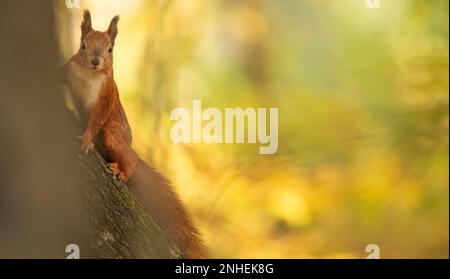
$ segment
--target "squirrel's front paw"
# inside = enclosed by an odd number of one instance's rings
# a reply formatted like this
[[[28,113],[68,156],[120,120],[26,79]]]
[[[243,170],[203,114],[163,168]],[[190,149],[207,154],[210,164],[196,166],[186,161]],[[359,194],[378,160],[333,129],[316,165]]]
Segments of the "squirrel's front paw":
[[[82,149],[84,153],[87,154],[94,148],[94,145],[92,141],[92,137],[89,132],[86,132],[82,135],[84,136],[79,137],[82,139],[81,151]]]

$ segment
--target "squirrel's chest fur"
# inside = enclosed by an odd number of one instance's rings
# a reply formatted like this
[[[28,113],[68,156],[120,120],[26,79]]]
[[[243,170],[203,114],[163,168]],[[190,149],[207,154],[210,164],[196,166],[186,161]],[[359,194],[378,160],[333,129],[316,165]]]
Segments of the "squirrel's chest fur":
[[[96,103],[104,86],[107,79],[107,75],[105,73],[93,71],[85,68],[73,61],[68,64],[68,69],[67,76],[68,74],[67,82],[71,93],[77,104],[76,103],[77,110],[83,109],[85,113],[89,113],[92,108]],[[77,107],[77,105],[82,107],[83,108]],[[79,110],[78,113],[82,113]]]

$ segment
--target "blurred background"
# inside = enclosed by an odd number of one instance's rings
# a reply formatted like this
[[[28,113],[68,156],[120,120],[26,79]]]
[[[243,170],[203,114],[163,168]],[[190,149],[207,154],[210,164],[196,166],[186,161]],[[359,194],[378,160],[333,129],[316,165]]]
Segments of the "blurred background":
[[[64,0],[55,0],[61,51],[60,63],[64,63],[78,50],[82,10],[90,8],[95,29],[105,31],[113,15],[121,15],[115,50],[114,70],[122,101],[132,127],[135,148],[143,159],[152,164],[171,179],[203,235],[211,257],[230,258],[366,258],[365,247],[371,243],[379,244],[382,258],[447,258],[449,254],[449,44],[449,2],[445,0],[381,0],[381,9],[368,9],[364,0],[282,0],[190,0],[80,0],[80,8],[67,8]],[[203,107],[279,107],[279,149],[275,155],[258,155],[258,144],[197,144],[175,145],[170,142],[169,133],[172,123],[168,116],[172,109],[181,106],[192,110],[192,99],[201,99]]]

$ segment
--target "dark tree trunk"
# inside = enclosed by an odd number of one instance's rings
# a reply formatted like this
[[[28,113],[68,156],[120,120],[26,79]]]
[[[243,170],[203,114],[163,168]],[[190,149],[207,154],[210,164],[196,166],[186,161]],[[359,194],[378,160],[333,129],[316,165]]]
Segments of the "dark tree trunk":
[[[87,156],[83,155],[79,157],[79,164],[83,179],[88,188],[86,192],[86,197],[88,201],[88,209],[90,221],[89,234],[91,237],[93,253],[94,257],[107,258],[180,258],[180,252],[177,247],[166,238],[164,232],[155,224],[151,218],[142,208],[134,196],[128,189],[126,185],[120,182],[109,172],[103,159],[98,153],[94,151]]]
[[[3,39],[0,45],[0,155],[0,258],[63,258],[67,256],[66,245],[77,244],[80,248],[81,258],[91,257],[114,258],[179,258],[178,249],[167,240],[164,233],[144,211],[126,186],[116,180],[107,172],[103,161],[95,151],[87,156],[80,155],[78,143],[75,139],[78,133],[72,117],[65,108],[58,79],[57,48],[55,34],[53,1],[0,1],[0,33]]]

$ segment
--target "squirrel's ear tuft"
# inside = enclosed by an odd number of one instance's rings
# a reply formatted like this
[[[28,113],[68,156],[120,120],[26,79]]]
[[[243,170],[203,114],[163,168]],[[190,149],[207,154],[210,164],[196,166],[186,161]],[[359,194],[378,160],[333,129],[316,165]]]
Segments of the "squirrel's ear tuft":
[[[111,40],[112,45],[114,45],[115,40],[118,33],[118,30],[117,25],[119,20],[119,16],[115,16],[111,21],[108,29],[107,32]]]
[[[92,29],[91,16],[89,10],[85,10],[84,13],[83,17],[83,21],[81,25],[81,30],[82,34],[81,39],[83,40]]]

